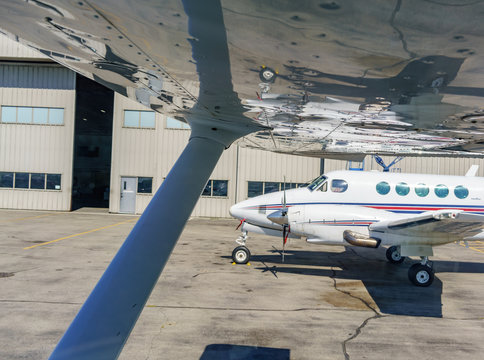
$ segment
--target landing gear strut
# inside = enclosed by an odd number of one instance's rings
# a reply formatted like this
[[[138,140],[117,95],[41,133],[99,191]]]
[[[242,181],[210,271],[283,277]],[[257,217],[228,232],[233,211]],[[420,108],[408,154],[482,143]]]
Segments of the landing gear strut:
[[[232,259],[234,263],[239,264],[246,264],[249,262],[251,254],[249,250],[246,246],[246,242],[248,238],[247,231],[243,231],[236,241],[239,246],[238,246],[233,250],[232,255]]]
[[[427,287],[431,285],[434,279],[434,272],[429,261],[427,256],[423,256],[421,262],[413,265],[409,268],[408,273],[409,280],[415,285],[421,287]]]
[[[403,256],[401,256],[400,247],[398,246],[392,246],[388,248],[386,252],[386,256],[389,262],[394,264],[398,264],[402,263],[405,259],[405,257]]]

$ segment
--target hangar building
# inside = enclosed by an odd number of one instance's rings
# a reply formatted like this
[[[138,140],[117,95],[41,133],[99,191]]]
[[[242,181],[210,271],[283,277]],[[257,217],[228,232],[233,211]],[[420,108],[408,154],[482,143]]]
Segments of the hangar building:
[[[104,207],[115,213],[141,213],[147,205],[187,143],[190,132],[186,124],[152,111],[142,105],[52,62],[42,55],[3,36],[0,40],[0,208],[68,211],[83,207]],[[347,168],[381,169],[369,155],[361,165],[344,161],[318,159],[278,154],[245,148],[233,144],[222,156],[193,212],[193,216],[216,217],[229,217],[228,210],[232,204],[252,196],[281,189],[285,178],[287,187],[298,186],[318,176],[321,172]],[[406,172],[462,175],[473,164],[480,164],[479,175],[484,175],[483,159],[423,158],[405,158],[393,170]],[[383,157],[387,163],[390,157]]]

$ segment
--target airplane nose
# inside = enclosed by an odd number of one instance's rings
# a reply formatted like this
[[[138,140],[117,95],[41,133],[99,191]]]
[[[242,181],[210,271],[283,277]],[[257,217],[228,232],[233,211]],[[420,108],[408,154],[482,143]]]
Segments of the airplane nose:
[[[229,212],[232,217],[241,219],[242,218],[240,213],[241,213],[240,205],[238,204],[234,204],[234,205],[230,207]]]

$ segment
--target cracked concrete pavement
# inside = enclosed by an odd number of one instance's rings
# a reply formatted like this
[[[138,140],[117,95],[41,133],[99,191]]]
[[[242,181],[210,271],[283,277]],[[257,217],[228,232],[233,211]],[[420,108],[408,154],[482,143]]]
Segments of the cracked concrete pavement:
[[[280,239],[249,234],[248,245],[253,255],[250,265],[232,265],[230,257],[238,232],[234,231],[237,220],[191,219],[188,224],[119,359],[233,359],[260,358],[283,359],[364,359],[453,358],[480,359],[484,350],[484,312],[482,305],[484,274],[484,254],[452,243],[435,249],[434,264],[437,279],[430,288],[416,288],[407,281],[407,270],[412,261],[407,259],[402,265],[387,264],[383,250],[308,245],[302,241],[290,240],[286,249],[285,263],[281,262]],[[41,217],[45,213],[0,210],[0,273],[13,275],[0,278],[0,359],[40,359],[48,356],[134,224],[128,216],[93,213],[56,213]],[[119,223],[119,225],[45,245],[41,243]],[[41,245],[25,251],[30,245]]]

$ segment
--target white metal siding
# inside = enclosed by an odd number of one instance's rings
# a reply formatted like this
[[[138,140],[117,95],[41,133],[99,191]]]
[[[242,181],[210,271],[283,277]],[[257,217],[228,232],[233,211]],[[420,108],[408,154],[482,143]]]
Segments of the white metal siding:
[[[7,88],[49,89],[70,90],[75,90],[75,77],[73,72],[69,69],[52,64],[40,65],[14,65],[0,64],[0,87]]]
[[[34,209],[49,210],[70,210],[71,203],[73,147],[75,96],[75,90],[53,90],[41,88],[0,87],[0,105],[52,107],[64,108],[64,125],[60,126],[20,124],[8,124],[0,123],[0,171],[61,174],[61,191],[16,189],[0,188],[0,208]],[[64,79],[59,81],[75,83],[75,74],[70,71],[67,75],[64,71],[51,73],[51,68],[40,67],[32,71],[19,71],[27,83],[43,83],[37,76],[44,80],[47,76],[56,77],[59,72]],[[52,83],[57,81],[53,78]]]
[[[143,106],[119,94],[115,94],[113,138],[113,150],[111,180],[110,207],[110,212],[119,212],[120,190],[120,180],[122,176],[146,176],[153,177],[153,194],[160,185],[188,142],[190,131],[173,129],[165,129],[165,117],[156,113],[156,130],[123,128],[123,113],[125,109],[134,110],[147,110]],[[235,202],[247,198],[247,182],[261,180],[282,182],[286,176],[286,182],[305,182],[319,175],[319,168],[320,160],[316,159],[270,153],[264,151],[239,148],[237,160],[237,144],[233,145],[223,153],[210,178],[216,180],[228,180],[228,197],[201,197],[191,216],[218,217],[229,217],[229,209]],[[139,193],[136,198],[136,213],[140,213],[144,210],[152,196]],[[236,182],[239,186],[236,197]]]
[[[36,50],[34,50],[11,39],[4,35],[0,35],[0,58],[31,59],[29,60],[38,59],[48,59],[47,57]]]
[[[392,170],[398,169],[401,173],[418,173],[425,174],[448,175],[465,175],[470,166],[474,164],[479,165],[479,170],[477,176],[484,176],[484,159],[478,158],[456,158],[444,157],[440,158],[428,157],[407,157],[393,166]],[[347,169],[348,165],[347,161],[333,160],[325,159],[324,172],[329,172],[335,170]],[[367,156],[365,159],[364,170],[369,171],[373,170],[382,171],[381,166],[376,163],[372,156]],[[388,164],[396,157],[388,156],[381,156],[385,163]]]

